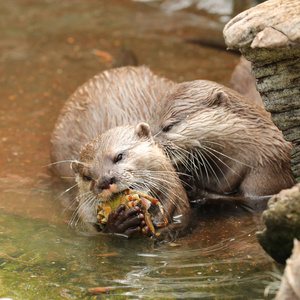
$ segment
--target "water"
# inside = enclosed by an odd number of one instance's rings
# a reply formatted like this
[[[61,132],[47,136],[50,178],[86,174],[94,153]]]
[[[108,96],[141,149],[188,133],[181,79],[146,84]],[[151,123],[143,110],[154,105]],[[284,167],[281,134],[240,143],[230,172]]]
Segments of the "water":
[[[60,109],[66,99],[78,86],[95,74],[113,66],[124,49],[133,51],[140,64],[146,64],[155,72],[178,82],[202,78],[228,84],[231,73],[239,57],[221,49],[223,45],[221,29],[228,15],[210,14],[206,11],[195,11],[195,4],[179,10],[166,10],[168,2],[106,1],[11,0],[0,2],[0,64],[0,192],[0,296],[15,299],[65,299],[96,297],[87,295],[89,288],[100,287],[104,289],[98,299],[136,299],[140,298],[167,299],[264,299],[263,289],[275,278],[271,273],[275,265],[259,246],[254,233],[262,227],[260,217],[251,215],[229,215],[213,214],[208,217],[200,216],[194,233],[170,245],[157,245],[143,237],[132,239],[104,236],[88,236],[68,225],[72,212],[66,208],[68,198],[63,195],[58,197],[66,188],[53,177],[46,166],[49,162],[49,146],[50,134]]]

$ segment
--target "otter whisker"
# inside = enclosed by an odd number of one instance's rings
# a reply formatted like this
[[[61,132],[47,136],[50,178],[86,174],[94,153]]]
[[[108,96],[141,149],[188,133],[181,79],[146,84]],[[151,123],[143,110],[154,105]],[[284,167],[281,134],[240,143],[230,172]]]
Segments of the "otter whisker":
[[[229,166],[223,161],[215,154],[212,152],[215,150],[209,147],[205,146],[204,148],[203,146],[203,150],[209,153],[213,156],[218,160],[225,166],[234,173],[240,177],[241,177],[240,174],[237,173],[234,169]],[[219,168],[219,169],[222,173],[224,176],[225,178],[225,174],[222,171],[220,167]],[[217,163],[216,165],[218,166]]]
[[[165,183],[169,185],[171,182],[169,180],[161,178],[158,179],[156,176],[151,176],[150,174],[149,178],[152,179],[154,179],[158,181],[158,184]],[[180,184],[179,182],[175,184],[173,184],[170,186],[174,188],[179,186]]]
[[[74,185],[67,189],[55,198],[54,197],[54,201],[55,201],[63,195],[71,190],[75,187],[78,186],[78,183],[74,184]]]
[[[194,151],[193,150],[190,154],[190,164],[191,166],[189,171],[195,174],[196,172],[196,176],[199,178],[202,178],[203,176],[202,170],[201,166],[204,166],[204,163],[200,161],[198,155],[195,155]],[[201,174],[198,174],[197,170],[199,170],[199,173]]]
[[[172,186],[161,185],[162,179],[161,181],[155,182],[156,181],[151,181],[151,184],[157,188],[158,186],[158,189],[161,193],[162,191],[166,193],[165,196],[168,196],[170,194],[174,195],[176,198],[182,200],[180,196],[174,192],[174,187],[179,186],[179,183],[175,185],[176,184],[170,185]],[[155,178],[154,176],[153,179],[157,180],[156,176]],[[168,181],[164,181],[169,184],[170,182]],[[177,203],[172,202],[175,204]],[[172,188],[173,186],[173,190]]]
[[[152,179],[154,179],[158,182],[162,182],[166,183],[170,186],[176,187],[180,185],[179,182],[173,180],[174,178],[177,179],[178,177],[176,172],[171,171],[167,172],[159,171],[147,170],[149,171],[145,172],[134,171],[133,174],[138,177],[144,177]],[[164,175],[166,175],[166,172],[172,180],[168,180]]]
[[[75,226],[76,226],[80,218],[79,215],[81,214],[81,216],[84,212],[88,211],[90,211],[90,209],[93,209],[94,211],[94,206],[96,203],[96,197],[90,192],[88,192],[88,197],[83,200],[81,204],[81,199],[85,194],[79,196],[79,204],[75,211],[74,212],[69,223],[72,227],[75,220],[77,216],[78,218],[76,222],[75,221]],[[90,204],[94,201],[93,205]]]
[[[144,178],[146,177],[150,174],[154,179],[159,180],[164,183],[175,188],[179,186],[180,182],[186,184],[186,186],[193,187],[177,175],[181,175],[183,176],[192,178],[194,176],[185,173],[173,171],[162,171],[152,170],[148,170],[148,173],[146,173],[142,171],[134,171],[133,174],[138,177],[140,178]],[[172,180],[167,180],[165,175],[167,174]],[[156,164],[153,163],[152,167],[154,168]],[[179,179],[179,182],[177,182],[177,179]]]
[[[155,182],[152,180],[148,182],[143,181],[142,184],[147,190],[150,190],[151,194],[155,197],[159,199],[160,198],[158,194],[157,194],[158,192],[164,195],[175,207],[179,205],[178,204],[174,202],[175,201],[171,198],[169,193],[167,192],[169,191],[173,193],[174,194],[172,190],[170,189],[165,189],[167,188],[163,186],[163,189],[162,186],[158,183],[160,182]],[[162,201],[162,205],[164,206],[164,204]],[[153,178],[156,179],[157,181],[157,178]],[[167,212],[168,214],[170,213],[168,212]],[[171,218],[171,215],[170,216]]]
[[[190,153],[191,152],[182,147],[180,147],[172,143],[171,146],[171,147],[166,146],[168,147],[166,148],[170,148],[169,149],[170,152],[174,151],[178,151],[176,152],[181,153],[182,156],[185,157],[186,161],[187,160]]]
[[[180,149],[178,149],[174,150],[171,154],[171,157],[175,157],[175,159],[170,159],[175,163],[176,163],[177,166],[177,161],[179,161],[186,169],[190,171],[190,169],[188,157],[183,154]]]
[[[250,168],[253,168],[253,166],[247,164],[239,160],[238,160],[226,155],[223,153],[215,149],[211,148],[207,146],[204,147],[208,147],[211,151],[217,152],[216,153],[221,155],[231,160],[241,164]]]
[[[68,208],[72,206],[75,202],[79,202],[79,198],[83,195],[77,195],[74,199],[70,201],[70,203],[63,209],[62,216]],[[77,205],[76,210],[78,206],[79,205]],[[87,194],[86,192],[85,194]]]
[[[64,176],[59,178],[64,179],[74,179],[75,181],[76,177],[77,176],[71,176],[73,177],[70,176],[66,177]]]
[[[177,175],[179,175],[184,176],[182,177],[193,178],[193,176],[189,174],[181,172],[177,172],[175,173],[172,171],[170,171],[169,174],[173,178],[177,178],[179,177],[180,182],[183,183],[187,186],[192,188],[192,186],[182,178]],[[158,174],[165,175],[167,173],[169,172],[165,172],[161,171],[161,173],[156,173],[158,171],[150,171],[155,173]],[[172,182],[166,182],[170,185],[171,184],[172,186]],[[179,185],[178,183],[177,185]]]
[[[220,143],[209,141],[205,140],[201,140],[201,144],[204,143],[208,143],[213,144],[219,146],[223,148],[226,148],[226,146]]]
[[[172,176],[177,177],[177,175],[183,175],[188,177],[192,177],[190,178],[194,177],[192,175],[181,172],[173,171],[163,171],[151,170],[151,172],[158,174],[164,175],[167,174],[174,175]]]
[[[209,181],[210,183],[210,179],[209,174],[207,167],[207,163],[209,166],[209,162],[206,159],[202,152],[195,149],[196,154],[194,154],[195,157],[200,166],[202,165],[204,169],[208,183]],[[199,169],[201,170],[200,174],[199,174],[193,170],[192,170],[200,180],[199,175],[202,176],[203,176],[202,170],[201,166]]]
[[[66,211],[67,210],[74,204],[74,202],[78,201],[75,199],[78,197],[75,198],[68,203],[68,205],[66,205],[66,206],[63,210],[61,214],[62,216]]]
[[[171,145],[166,145],[163,149],[169,158],[174,161],[175,164],[177,164],[177,160],[176,159],[172,159],[172,157],[178,158],[178,161],[184,164],[184,161],[188,161],[188,159],[189,151],[174,144],[169,144]],[[184,155],[185,154],[187,155]]]
[[[208,153],[218,160],[225,166],[229,169],[231,170],[238,175],[235,171],[231,168],[218,157],[213,153],[206,148],[208,147],[202,147],[202,150]],[[212,161],[220,172],[225,180],[229,188],[231,189],[231,185],[229,183],[225,174],[221,168],[215,161],[213,158]]]
[[[67,163],[78,162],[76,163],[81,164],[85,166],[88,166],[88,164],[78,161],[75,159],[71,160],[64,160],[51,163],[44,166],[42,167],[47,167],[62,163]]]
[[[153,138],[156,138],[161,132],[162,134],[162,129],[160,130],[154,135],[153,134]]]
[[[195,150],[199,153],[200,157],[202,157],[204,163],[205,160],[206,164],[204,164],[205,167],[207,163],[208,169],[209,170],[210,170],[212,175],[213,175],[216,180],[217,181],[219,186],[221,187],[221,183],[214,169],[208,160],[199,149]],[[209,177],[207,172],[207,177],[209,183]]]
[[[62,163],[66,163],[69,162],[67,163],[74,162],[74,160],[61,160],[63,161],[59,161],[48,164],[43,166],[43,167],[47,167]]]
[[[179,186],[179,182],[172,182],[173,177],[174,178],[177,178],[176,174],[173,173],[168,176],[171,180],[165,178],[157,175],[155,172],[156,171],[148,171],[148,172],[143,174],[142,176],[145,177],[146,175],[146,179],[142,180],[150,184],[154,183],[158,183],[162,184],[165,183],[175,188],[178,186]],[[162,173],[159,175],[163,175]],[[137,174],[139,173],[134,173]]]

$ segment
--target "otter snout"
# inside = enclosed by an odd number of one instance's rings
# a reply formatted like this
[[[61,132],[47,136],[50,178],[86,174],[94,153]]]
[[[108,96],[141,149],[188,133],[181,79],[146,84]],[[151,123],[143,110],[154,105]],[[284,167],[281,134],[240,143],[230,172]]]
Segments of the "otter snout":
[[[112,194],[117,192],[116,178],[113,176],[109,177],[106,177],[98,181],[96,181],[92,189],[95,194],[101,194],[106,197],[112,195]]]

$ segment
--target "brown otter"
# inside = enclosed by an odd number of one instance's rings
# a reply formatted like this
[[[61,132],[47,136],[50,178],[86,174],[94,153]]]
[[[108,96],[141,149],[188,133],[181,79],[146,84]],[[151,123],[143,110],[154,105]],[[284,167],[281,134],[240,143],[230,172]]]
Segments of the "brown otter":
[[[77,213],[80,218],[87,223],[93,224],[97,222],[95,211],[95,207],[98,201],[98,195],[103,194],[108,198],[129,189],[135,189],[141,192],[146,192],[158,199],[165,209],[169,223],[167,227],[159,229],[159,234],[155,238],[166,240],[172,240],[190,230],[190,205],[185,191],[178,176],[164,152],[154,141],[151,134],[149,125],[145,123],[140,123],[136,127],[127,125],[116,127],[95,138],[82,149],[79,160],[72,163],[79,189],[79,203]],[[115,212],[109,215],[108,222],[103,232],[122,233],[129,235],[141,230],[143,218],[141,214],[135,215],[139,210],[136,206],[125,212],[121,204]],[[154,217],[154,223],[159,222]]]
[[[164,148],[176,168],[182,172],[192,174],[194,178],[193,189],[188,194],[190,198],[205,198],[240,199],[265,196],[274,194],[285,188],[291,187],[295,182],[291,170],[290,162],[291,158],[290,154],[292,147],[291,143],[285,141],[282,134],[272,122],[269,114],[261,107],[255,104],[250,100],[236,92],[219,84],[204,79],[175,85],[160,101],[158,108],[154,110],[150,126],[154,137]]]
[[[51,160],[53,164],[52,169],[59,177],[74,177],[74,172],[69,168],[69,164],[59,162],[69,161],[78,158],[80,151],[83,146],[102,133],[113,127],[121,125],[136,125],[140,122],[147,121],[157,101],[173,84],[170,80],[154,75],[147,67],[142,66],[138,67],[126,67],[108,70],[101,73],[95,76],[81,86],[69,97],[64,106],[55,125],[51,138]]]

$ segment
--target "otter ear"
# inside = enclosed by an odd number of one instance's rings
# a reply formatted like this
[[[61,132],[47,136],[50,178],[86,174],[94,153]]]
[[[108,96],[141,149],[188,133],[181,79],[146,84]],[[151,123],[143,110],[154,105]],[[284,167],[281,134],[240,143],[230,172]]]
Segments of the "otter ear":
[[[141,138],[151,138],[152,136],[151,132],[150,127],[147,123],[139,123],[136,127],[136,131],[137,135]]]
[[[217,106],[226,104],[227,102],[228,104],[228,95],[223,91],[217,91],[213,93],[211,100],[211,104],[213,105],[217,105]]]
[[[79,172],[79,168],[78,161],[76,160],[72,162],[71,163],[70,167],[75,173],[76,174],[80,173]]]

